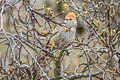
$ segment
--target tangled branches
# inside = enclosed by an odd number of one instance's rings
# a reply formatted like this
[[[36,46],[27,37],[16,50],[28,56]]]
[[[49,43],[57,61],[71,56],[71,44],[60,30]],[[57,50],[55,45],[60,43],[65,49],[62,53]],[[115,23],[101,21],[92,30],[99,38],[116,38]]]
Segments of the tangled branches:
[[[28,79],[33,80],[58,80],[62,79],[65,80],[82,80],[86,79],[93,80],[91,79],[104,80],[114,80],[119,79],[120,75],[119,67],[120,65],[120,61],[119,57],[120,53],[120,3],[113,0],[109,2],[106,0],[88,0],[84,1],[78,0],[75,1],[71,0],[58,0],[56,4],[62,3],[64,8],[64,12],[62,11],[58,13],[50,7],[44,6],[40,6],[35,7],[39,1],[37,0],[0,0],[0,79],[4,80],[8,79],[11,80],[15,79],[24,80]],[[53,30],[53,26],[58,25],[63,25],[59,18],[64,16],[69,11],[75,12],[78,22],[78,26],[76,40],[71,44],[73,48],[61,50],[55,50],[47,48],[47,42],[50,35],[51,35]],[[84,34],[80,33],[83,32]],[[38,4],[41,5],[43,4]]]

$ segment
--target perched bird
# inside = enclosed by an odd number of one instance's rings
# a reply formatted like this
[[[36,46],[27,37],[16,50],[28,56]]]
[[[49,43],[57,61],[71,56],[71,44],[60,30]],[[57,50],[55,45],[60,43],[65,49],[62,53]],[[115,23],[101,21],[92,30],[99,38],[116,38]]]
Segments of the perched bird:
[[[67,48],[67,47],[71,42],[75,40],[76,33],[77,23],[76,17],[74,12],[69,12],[65,17],[64,24],[58,25],[56,27],[53,31],[52,35],[48,41],[47,46],[53,48],[53,47],[58,49],[62,49]]]

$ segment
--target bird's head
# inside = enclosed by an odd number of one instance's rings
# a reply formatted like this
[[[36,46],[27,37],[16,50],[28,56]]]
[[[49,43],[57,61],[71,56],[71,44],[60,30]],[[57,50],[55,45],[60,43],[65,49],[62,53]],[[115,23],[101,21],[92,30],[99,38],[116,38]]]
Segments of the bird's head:
[[[77,22],[76,17],[74,12],[69,12],[65,17],[65,21],[64,21],[66,25],[67,25],[71,27],[77,27]]]

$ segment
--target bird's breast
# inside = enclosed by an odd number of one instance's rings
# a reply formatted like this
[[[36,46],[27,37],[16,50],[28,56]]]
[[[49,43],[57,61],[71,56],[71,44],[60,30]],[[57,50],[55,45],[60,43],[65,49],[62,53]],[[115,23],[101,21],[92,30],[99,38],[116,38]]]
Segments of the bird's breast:
[[[71,28],[69,32],[66,32],[64,30],[61,36],[67,41],[71,41],[70,42],[74,40],[75,40],[76,30],[76,28]]]

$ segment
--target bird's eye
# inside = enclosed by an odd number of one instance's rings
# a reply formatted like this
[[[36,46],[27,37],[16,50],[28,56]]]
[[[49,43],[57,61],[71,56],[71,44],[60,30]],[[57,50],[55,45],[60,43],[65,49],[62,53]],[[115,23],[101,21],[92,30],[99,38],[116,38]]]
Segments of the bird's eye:
[[[70,17],[69,19],[65,19],[68,20],[72,20]]]
[[[73,20],[71,18],[68,20]]]
[[[68,20],[70,19],[65,19]]]

